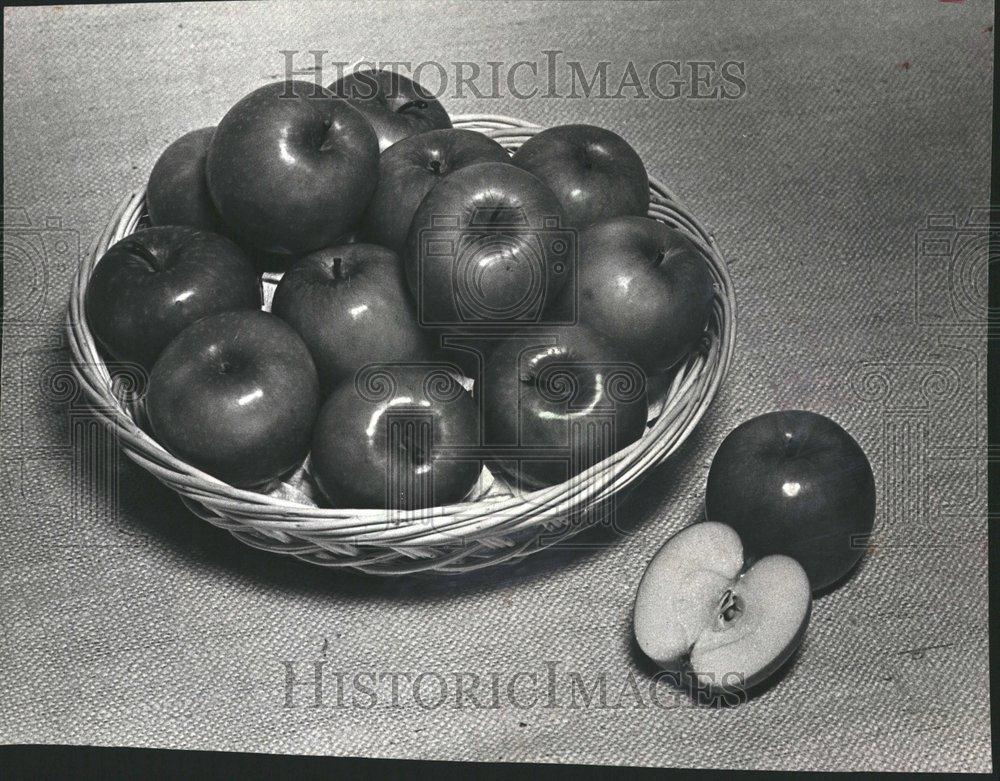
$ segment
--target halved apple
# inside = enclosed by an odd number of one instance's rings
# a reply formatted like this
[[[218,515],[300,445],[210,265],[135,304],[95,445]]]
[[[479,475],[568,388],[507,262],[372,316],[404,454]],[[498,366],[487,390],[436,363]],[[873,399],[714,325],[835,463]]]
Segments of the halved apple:
[[[686,528],[669,539],[649,563],[638,587],[633,615],[634,634],[640,650],[661,668],[691,673],[700,687],[718,691],[745,690],[767,679],[794,653],[803,638],[811,610],[811,588],[805,571],[794,559],[781,555],[766,556],[745,568],[742,542],[732,527],[716,522],[700,522]]]

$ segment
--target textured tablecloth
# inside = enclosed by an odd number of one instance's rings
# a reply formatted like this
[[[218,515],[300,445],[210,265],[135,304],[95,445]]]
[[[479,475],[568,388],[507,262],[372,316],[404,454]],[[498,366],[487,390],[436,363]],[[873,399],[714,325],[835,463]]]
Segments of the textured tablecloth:
[[[796,769],[989,770],[984,306],[986,258],[981,211],[988,202],[993,27],[991,2],[582,4],[254,4],[6,9],[4,19],[4,293],[0,582],[0,738],[7,742],[47,742],[403,757]],[[720,396],[688,444],[623,504],[620,531],[589,534],[587,549],[548,552],[517,565],[458,579],[380,580],[330,572],[252,550],[188,514],[174,495],[114,450],[68,398],[61,321],[73,267],[122,195],[141,186],[160,150],[184,131],[215,122],[245,92],[284,73],[284,50],[327,50],[326,58],[454,62],[535,61],[543,75],[548,50],[561,50],[557,92],[567,93],[573,59],[588,73],[605,60],[613,93],[631,61],[641,76],[660,60],[677,61],[687,79],[695,62],[744,62],[745,95],[709,98],[545,98],[544,74],[535,99],[443,97],[452,113],[507,113],[546,125],[583,120],[619,131],[714,232],[731,265],[740,307],[737,358]],[[720,711],[649,691],[650,674],[629,649],[630,607],[644,565],[667,536],[698,517],[708,464],[726,431],[757,413],[788,407],[823,411],[845,425],[871,456],[878,489],[877,526],[862,567],[848,585],[817,601],[803,647],[783,679],[747,703]],[[478,708],[456,691],[479,675]],[[324,684],[318,708],[313,682],[317,669]],[[523,67],[515,80],[522,92],[532,81]],[[303,71],[313,55],[292,60]]]

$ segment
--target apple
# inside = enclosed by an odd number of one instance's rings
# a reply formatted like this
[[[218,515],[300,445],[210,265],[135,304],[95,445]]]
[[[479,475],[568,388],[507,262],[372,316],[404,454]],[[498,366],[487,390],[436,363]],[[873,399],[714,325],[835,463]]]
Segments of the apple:
[[[315,361],[322,388],[327,392],[344,380],[353,380],[355,373],[367,364],[426,359],[429,345],[417,324],[415,311],[406,286],[400,259],[392,250],[372,244],[355,243],[325,248],[300,259],[286,272],[275,290],[271,311],[289,323],[303,338]]]
[[[331,93],[345,100],[360,111],[371,124],[378,138],[379,149],[383,151],[402,139],[427,131],[452,127],[448,114],[439,101],[418,83],[395,71],[366,69],[347,74],[327,87]]]
[[[481,393],[485,427],[485,442],[496,458],[495,465],[513,485],[530,490],[565,481],[638,439],[645,430],[648,412],[645,378],[640,368],[600,336],[581,327],[563,327],[532,334],[512,335],[489,353],[484,371]]]
[[[259,272],[264,275],[265,282],[272,281],[277,284],[283,274],[303,256],[295,256],[263,253],[250,248],[244,248],[248,255],[254,263]],[[329,246],[340,246],[362,242],[363,238],[358,230],[354,229],[334,239]]]
[[[205,127],[185,134],[169,145],[156,161],[149,178],[146,190],[146,205],[152,225],[185,225],[223,233],[225,228],[209,193],[206,174],[206,163],[209,145],[214,135],[215,127]]]
[[[171,340],[189,325],[202,317],[230,310],[260,308],[262,295],[261,284],[250,261],[232,241],[214,233],[186,226],[159,226],[140,230],[112,245],[99,260],[87,286],[84,303],[87,321],[98,343],[118,360],[136,363],[148,369]]]
[[[510,156],[504,148],[483,134],[469,130],[448,128],[428,131],[404,139],[394,144],[380,155],[378,185],[362,221],[364,233],[370,241],[381,244],[400,253],[405,251],[407,235],[413,216],[422,200],[441,178],[469,165],[482,162],[510,162]]]
[[[475,402],[455,378],[455,369],[444,364],[372,364],[361,370],[354,381],[341,384],[324,403],[315,428],[311,456],[311,471],[321,489],[336,506],[359,508],[386,508],[404,510],[451,504],[462,500],[476,483],[482,467],[475,450],[480,442],[478,413]]]
[[[298,256],[325,247],[356,226],[376,185],[378,170],[378,142],[370,125],[361,113],[313,83],[290,81],[267,84],[241,99],[222,119],[208,148],[207,171],[209,191],[225,223],[240,237],[268,256]]]
[[[540,132],[523,144],[513,157],[513,163],[535,175],[549,186],[559,199],[565,211],[567,224],[579,230],[599,220],[622,215],[646,215],[649,203],[649,184],[647,172],[640,157],[626,141],[611,131],[591,125],[575,124],[552,127]]]
[[[713,306],[714,284],[708,261],[695,243],[682,232],[648,217],[626,216],[598,222],[579,234],[575,285],[568,286],[554,308],[575,314],[578,319],[616,343],[628,347],[650,376],[664,371],[688,355],[698,344],[705,330]],[[575,293],[576,301],[569,300]]]
[[[178,458],[236,487],[256,487],[282,476],[304,461],[319,404],[318,378],[310,354],[300,337],[281,319],[260,310],[221,313],[195,322],[169,343],[152,369],[145,402],[148,419],[157,441]]]
[[[812,412],[795,410],[767,413],[743,423],[727,436],[715,454],[708,474],[705,503],[707,519],[729,524],[740,534],[749,557],[757,558],[777,553],[793,557],[803,566],[815,591],[820,591],[844,578],[861,558],[874,523],[876,501],[873,471],[863,450],[845,430],[828,418]]]
[[[410,226],[405,257],[407,280],[416,301],[421,324],[441,327],[529,323],[539,322],[545,309],[564,284],[575,257],[575,233],[563,227],[563,211],[552,191],[534,175],[507,163],[485,162],[467,166],[441,179],[421,201]]]
[[[728,525],[707,521],[688,526],[669,539],[650,561],[639,583],[633,610],[633,631],[640,650],[661,668],[689,673],[704,692],[743,691],[766,680],[788,660],[800,644],[808,624],[812,604],[809,580],[803,568],[793,559],[782,555],[765,556],[747,568],[740,536]]]

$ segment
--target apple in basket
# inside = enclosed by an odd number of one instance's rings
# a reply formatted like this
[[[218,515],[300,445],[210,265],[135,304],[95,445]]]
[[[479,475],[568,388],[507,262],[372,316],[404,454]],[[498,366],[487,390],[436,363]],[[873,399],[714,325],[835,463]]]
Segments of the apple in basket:
[[[714,284],[708,260],[694,242],[680,231],[648,217],[624,216],[597,222],[579,234],[576,285],[568,287],[554,306],[555,311],[571,312],[574,305],[577,318],[615,343],[631,350],[647,373],[653,375],[669,368],[689,354],[701,340],[710,316],[714,293]],[[566,299],[576,295],[576,302]]]
[[[472,398],[457,380],[455,367],[425,363],[408,364],[374,364],[362,369],[353,379],[340,384],[323,405],[313,436],[310,467],[317,483],[335,506],[361,508],[418,509],[461,501],[474,486],[482,469],[477,449],[480,441],[478,408]]]
[[[212,315],[190,325],[167,346],[152,369],[145,401],[148,419],[156,440],[181,460],[237,487],[258,487],[296,468],[305,459],[320,400],[316,371],[308,349],[293,329],[280,318],[257,309]]]
[[[514,164],[532,173],[548,185],[559,199],[564,209],[568,226],[579,229],[602,219],[623,215],[646,215],[649,202],[648,174],[640,157],[626,141],[611,131],[591,125],[574,124],[554,127],[542,131],[525,142],[513,157]]]
[[[265,85],[241,99],[223,117],[210,144],[207,161],[208,188],[225,224],[244,241],[267,255],[298,256],[327,246],[356,226],[375,187],[378,170],[378,141],[370,124],[360,112],[315,84],[292,80]]]
[[[648,412],[645,377],[640,368],[599,335],[580,326],[554,328],[528,336],[512,336],[493,350],[487,359],[482,386],[486,443],[495,460],[492,464],[513,484],[524,489],[534,489],[565,481],[634,442],[645,430]]]
[[[405,251],[407,235],[414,214],[425,196],[441,178],[472,164],[483,162],[510,162],[510,156],[504,148],[483,134],[474,131],[450,128],[426,131],[399,141],[380,154],[378,185],[363,218],[363,232],[368,240],[383,245],[401,253]]]
[[[286,321],[300,334],[313,356],[324,392],[328,392],[340,383],[353,381],[356,372],[368,364],[429,359],[429,342],[417,324],[415,311],[407,289],[400,259],[392,250],[373,244],[355,243],[325,248],[296,261],[283,276],[275,291],[271,311]]]
[[[185,225],[224,233],[223,223],[209,193],[205,169],[209,146],[215,131],[215,127],[205,127],[185,134],[169,145],[158,158],[150,175],[146,190],[146,203],[150,221],[154,225]]]
[[[756,558],[776,554],[791,556],[803,566],[815,592],[825,589],[845,578],[864,553],[874,522],[876,499],[874,477],[869,461],[859,444],[837,423],[815,412],[788,410],[758,416],[737,427],[722,442],[712,461],[707,480],[705,506],[707,519],[729,524],[740,534],[748,556]]]
[[[478,326],[537,322],[564,284],[575,256],[575,232],[565,229],[562,208],[552,191],[537,177],[506,162],[482,162],[464,167],[442,178],[421,201],[410,226],[405,257],[407,281],[417,305],[421,325],[466,330]]]
[[[419,84],[394,70],[357,70],[329,85],[328,90],[339,98],[344,99],[364,115],[374,129],[378,139],[379,148],[383,151],[402,139],[431,130],[452,127],[448,114],[439,101]]]
[[[783,555],[770,555],[749,563],[739,536],[730,526],[713,522],[700,522],[687,527],[669,539],[650,561],[638,586],[633,612],[633,631],[639,649],[661,668],[691,676],[700,690],[715,693],[744,691],[764,681],[783,666],[800,644],[808,624],[812,604],[809,580],[803,568],[793,559]]]
[[[89,282],[85,296],[85,311],[88,324],[98,342],[118,360],[138,363],[148,369],[171,340],[192,323],[205,316],[229,310],[256,309],[261,306],[261,286],[252,264],[232,241],[212,232],[184,226],[161,226],[140,230],[112,245],[99,260]]]

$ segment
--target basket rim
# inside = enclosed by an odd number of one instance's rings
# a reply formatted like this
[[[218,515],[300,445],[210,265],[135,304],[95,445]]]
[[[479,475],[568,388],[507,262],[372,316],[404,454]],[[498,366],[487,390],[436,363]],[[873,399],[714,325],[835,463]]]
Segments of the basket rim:
[[[659,415],[639,439],[570,480],[538,490],[407,511],[318,507],[228,484],[175,457],[140,427],[126,403],[112,393],[110,372],[85,319],[83,302],[90,276],[107,247],[134,231],[144,208],[144,189],[121,199],[74,273],[66,323],[73,375],[97,414],[113,428],[128,457],[179,493],[188,505],[194,501],[217,517],[204,518],[227,528],[244,542],[254,544],[240,529],[281,541],[284,546],[294,539],[338,553],[338,546],[351,545],[385,548],[383,558],[403,554],[419,557],[421,549],[472,539],[483,545],[493,542],[510,551],[509,534],[548,524],[574,506],[590,506],[625,487],[654,466],[664,461],[686,440],[714,400],[728,372],[734,354],[737,312],[732,279],[714,237],[664,184],[650,174],[650,216],[683,230],[700,248],[710,264],[716,289],[707,347],[689,356],[675,375]],[[468,114],[452,117],[453,127],[479,130],[511,150],[544,128],[531,122],[498,114]],[[438,569],[447,569],[448,560],[437,559]],[[330,538],[338,540],[331,549]]]

